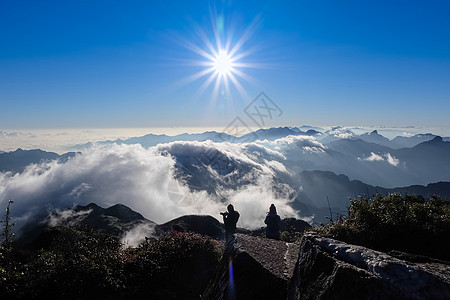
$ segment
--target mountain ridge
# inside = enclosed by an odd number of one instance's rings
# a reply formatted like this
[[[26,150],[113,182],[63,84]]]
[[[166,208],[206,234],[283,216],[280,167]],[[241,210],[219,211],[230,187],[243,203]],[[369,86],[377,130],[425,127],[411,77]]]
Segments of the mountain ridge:
[[[5,172],[9,171],[14,173],[17,172],[22,172],[28,165],[33,164],[37,164],[54,160],[58,160],[61,162],[65,162],[76,154],[75,152],[68,152],[62,155],[53,152],[49,152],[39,149],[25,150],[18,148],[17,150],[9,152],[0,153],[0,172]]]

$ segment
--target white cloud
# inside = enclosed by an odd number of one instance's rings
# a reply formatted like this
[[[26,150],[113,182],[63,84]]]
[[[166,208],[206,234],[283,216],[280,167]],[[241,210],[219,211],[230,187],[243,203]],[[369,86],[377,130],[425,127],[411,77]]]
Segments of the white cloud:
[[[86,218],[92,211],[93,210],[79,211],[77,212],[72,209],[62,210],[62,211],[58,209],[56,211],[52,213],[46,218],[45,223],[52,227],[62,225],[69,225],[71,226],[79,224],[82,220]]]
[[[137,246],[145,240],[145,238],[149,238],[154,236],[154,229],[155,225],[153,224],[148,223],[144,222],[137,225],[123,235],[121,239],[121,243],[126,247],[135,247]]]
[[[240,226],[258,227],[263,225],[264,215],[271,203],[275,203],[279,208],[279,212],[287,216],[298,216],[289,206],[289,196],[275,195],[273,190],[275,173],[284,168],[275,162],[268,163],[263,157],[255,162],[247,152],[250,145],[234,145],[227,143],[197,142],[178,142],[145,149],[139,145],[106,145],[93,147],[63,163],[51,162],[29,166],[20,174],[0,173],[0,208],[5,207],[8,200],[14,200],[12,211],[17,231],[28,220],[39,215],[43,216],[56,209],[66,209],[78,205],[86,205],[92,202],[104,207],[121,203],[140,213],[148,219],[158,223],[163,223],[182,215],[191,214],[205,214],[220,218],[219,212],[224,210],[226,206],[225,200],[232,202],[241,213]],[[176,178],[176,157],[184,155],[197,155],[206,149],[218,151],[229,158],[238,168],[238,173],[246,175],[235,182],[236,174],[215,175],[236,185],[232,188],[219,187],[217,195],[211,195],[204,191],[191,191],[183,180]],[[176,193],[173,193],[174,182],[178,184]],[[207,167],[200,170],[206,174]]]
[[[275,152],[281,157],[285,160],[288,150],[301,150],[304,154],[305,152],[314,153],[324,153],[327,148],[314,137],[312,136],[297,136],[292,135],[272,141],[264,140],[256,142],[265,146]]]
[[[291,217],[298,217],[297,213],[289,204],[290,201],[287,198],[287,194],[283,197],[276,196],[270,186],[270,179],[266,178],[262,178],[258,185],[247,186],[240,189],[236,192],[230,194],[228,198],[230,203],[238,210],[241,216],[238,223],[238,226],[248,228],[256,229],[264,226],[264,219],[272,202],[277,208],[277,212],[282,218]]]
[[[364,160],[369,161],[384,161],[384,158],[382,156],[378,155],[373,152],[371,152],[371,156],[364,159]]]
[[[325,153],[324,149],[322,148],[316,147],[311,147],[307,146],[303,147],[303,149],[304,152],[317,153]]]
[[[407,137],[411,137],[415,135],[414,133],[408,132],[403,132],[402,131],[401,136]]]
[[[92,188],[89,184],[83,182],[79,185],[73,188],[73,189],[69,194],[70,196],[74,196],[75,198],[79,198],[82,194],[88,191]]]
[[[311,136],[305,136],[299,135],[297,136],[291,135],[284,138],[281,138],[276,140],[272,142],[272,144],[279,145],[307,145],[313,147],[318,147],[323,149],[327,149],[328,148],[318,141],[315,137]]]
[[[381,155],[376,154],[373,152],[371,152],[371,156],[367,157],[368,158],[363,158],[363,160],[370,161],[385,161],[394,166],[398,166],[400,162],[400,160],[396,158],[389,153],[386,153],[381,156]],[[359,159],[361,159],[360,157]]]
[[[394,157],[389,153],[388,152],[385,156],[388,163],[389,163],[394,166],[398,166],[400,161],[398,161],[400,160]]]
[[[340,126],[335,126],[337,127],[334,127],[327,132],[330,136],[341,139],[349,139],[353,137],[354,137],[354,133],[350,130]]]
[[[277,170],[281,172],[289,173],[285,166],[281,163],[277,161],[271,160],[265,160],[265,164],[271,167],[272,169]]]

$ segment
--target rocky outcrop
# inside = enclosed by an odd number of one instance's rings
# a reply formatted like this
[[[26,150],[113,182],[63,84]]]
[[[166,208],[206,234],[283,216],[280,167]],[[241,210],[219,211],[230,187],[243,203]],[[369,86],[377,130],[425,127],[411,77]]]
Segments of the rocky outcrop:
[[[385,253],[372,250],[364,247],[347,244],[339,241],[310,234],[303,238],[300,248],[299,258],[292,278],[290,283],[288,299],[434,299],[450,299],[450,283],[448,273],[448,266],[437,263],[433,263],[427,268],[423,265],[409,262],[395,258]]]
[[[227,244],[226,248],[214,280],[210,284],[203,295],[202,299],[286,299],[289,281],[292,276],[298,256],[298,245],[284,242],[241,234],[236,234],[235,239]]]
[[[185,232],[191,232],[200,234],[208,236],[215,239],[220,239],[225,237],[225,231],[222,225],[218,220],[211,216],[205,215],[187,215],[175,219],[163,224],[155,226],[155,233],[158,235],[162,235],[172,231]]]
[[[300,244],[288,243],[240,234],[236,234],[235,239],[228,243],[214,279],[204,293],[202,299],[343,299],[450,299],[450,265],[434,260],[419,263],[406,261],[381,252],[312,234],[305,235]]]

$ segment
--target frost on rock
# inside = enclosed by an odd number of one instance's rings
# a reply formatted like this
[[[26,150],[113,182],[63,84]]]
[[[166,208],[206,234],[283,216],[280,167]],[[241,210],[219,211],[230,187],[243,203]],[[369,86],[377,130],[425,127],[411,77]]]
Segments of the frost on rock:
[[[423,269],[419,265],[395,258],[385,253],[373,250],[365,247],[349,244],[329,238],[327,238],[310,234],[305,237],[322,250],[338,260],[367,271],[386,282],[396,290],[403,294],[412,296],[412,298],[419,299],[426,298],[424,291],[429,290],[434,288],[439,294],[446,297],[450,295],[450,283],[442,280],[442,276]]]

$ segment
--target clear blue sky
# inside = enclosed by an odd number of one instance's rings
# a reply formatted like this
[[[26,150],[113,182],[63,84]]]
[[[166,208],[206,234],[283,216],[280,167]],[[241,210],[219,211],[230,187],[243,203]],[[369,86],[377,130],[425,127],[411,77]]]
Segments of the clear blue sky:
[[[41,1],[0,0],[0,129],[17,128],[83,128],[116,127],[221,126],[241,115],[247,103],[261,91],[265,91],[285,113],[278,121],[280,125],[331,124],[450,126],[450,1],[279,1],[59,1]],[[216,12],[223,22],[223,36],[229,36],[234,44],[252,24],[257,24],[240,50],[257,49],[243,59],[241,63],[254,63],[259,67],[242,70],[254,79],[250,82],[239,80],[249,97],[245,99],[234,89],[230,98],[212,100],[212,87],[196,94],[206,77],[181,85],[176,83],[203,69],[191,63],[205,58],[185,47],[186,41],[205,48],[197,32],[203,32],[213,42],[213,32],[210,19],[211,11]]]

